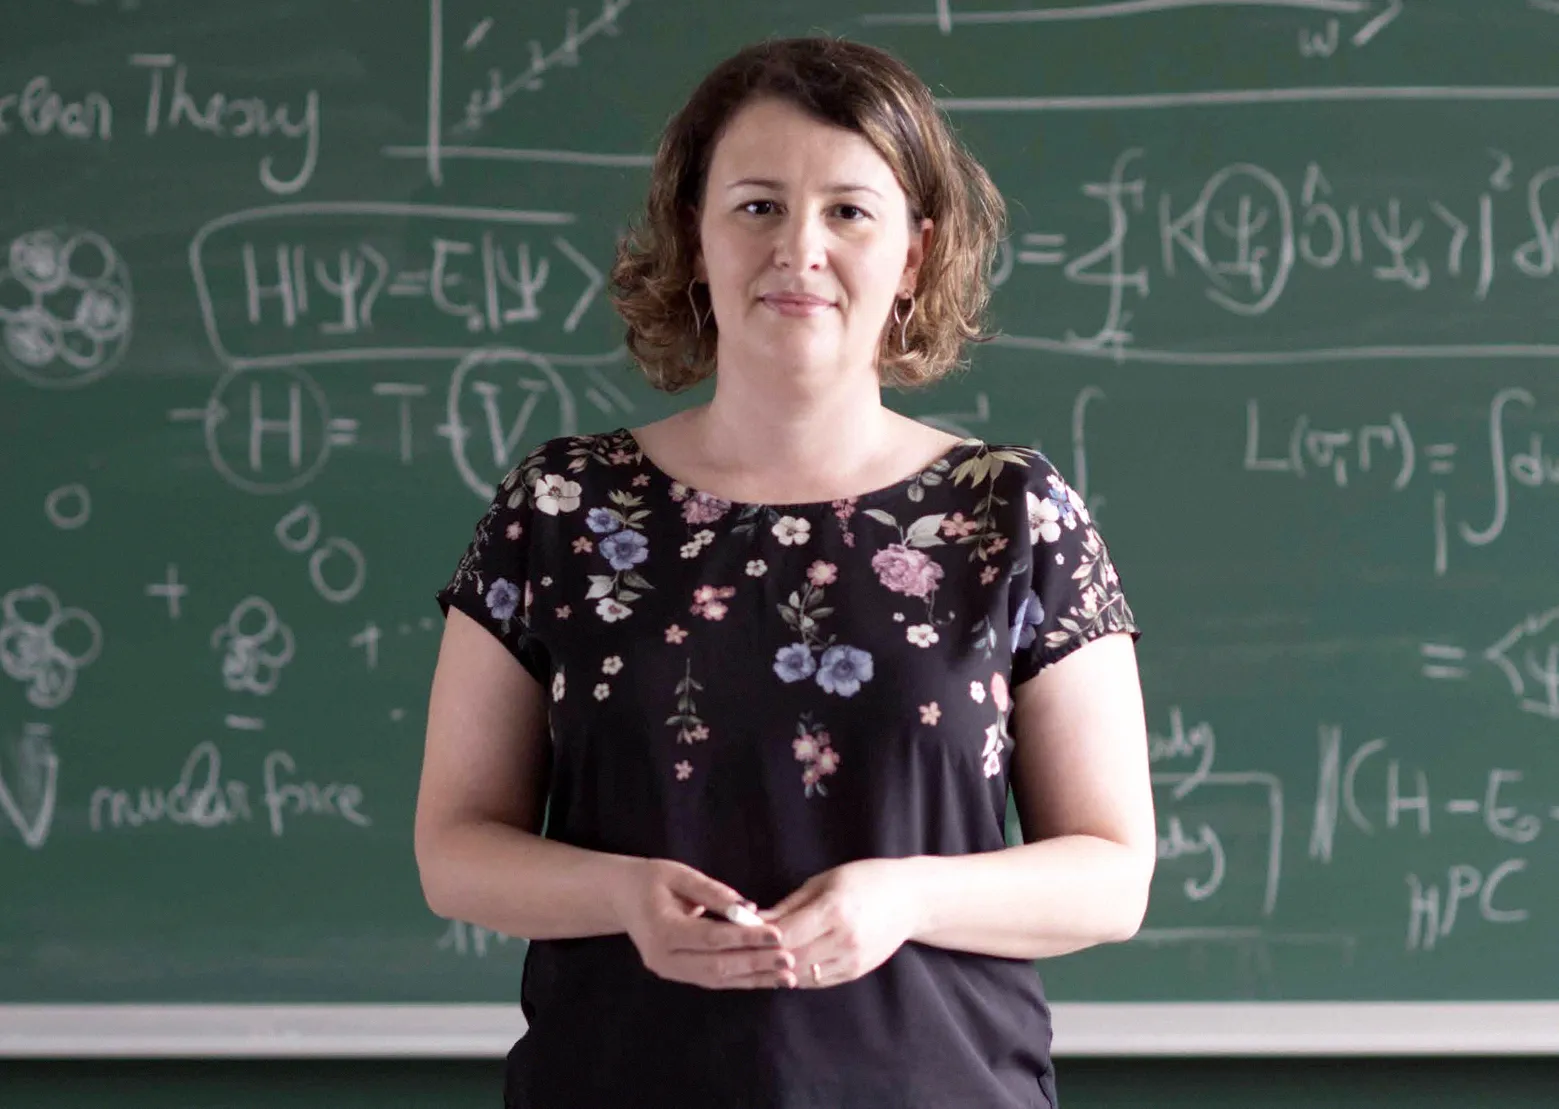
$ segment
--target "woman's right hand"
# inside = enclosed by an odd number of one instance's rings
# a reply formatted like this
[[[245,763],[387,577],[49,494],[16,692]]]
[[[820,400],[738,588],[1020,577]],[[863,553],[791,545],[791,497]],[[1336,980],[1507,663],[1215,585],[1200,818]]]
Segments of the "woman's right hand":
[[[721,915],[728,904],[747,903],[735,890],[678,861],[666,859],[637,860],[615,893],[619,915],[646,968],[662,978],[715,989],[795,988],[794,957],[780,947],[781,933],[775,925],[747,926],[729,922]]]

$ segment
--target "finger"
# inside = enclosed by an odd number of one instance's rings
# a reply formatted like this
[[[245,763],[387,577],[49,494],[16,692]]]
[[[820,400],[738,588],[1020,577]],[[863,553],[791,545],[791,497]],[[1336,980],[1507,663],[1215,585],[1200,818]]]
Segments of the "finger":
[[[751,907],[755,905],[731,887],[689,867],[679,867],[671,875],[668,885],[672,892],[692,904],[722,915],[730,905],[739,904]]]
[[[810,965],[814,963],[821,964],[826,972],[830,963],[842,963],[847,955],[844,940],[844,932],[837,930],[828,930],[804,943],[787,945],[786,950],[792,953],[796,960],[796,965],[800,970],[809,972]]]
[[[820,889],[808,883],[794,891],[771,908],[760,911],[758,915],[766,921],[776,921],[788,915],[813,900],[820,895]]]
[[[716,956],[698,953],[673,954],[665,962],[665,976],[709,988],[776,988],[796,981],[796,961],[788,952],[766,951],[747,953],[722,953]]]
[[[780,930],[771,924],[762,927],[737,925],[716,917],[708,916],[674,925],[668,946],[672,951],[702,953],[749,949],[775,950],[782,946]]]
[[[820,897],[798,907],[786,916],[773,922],[781,933],[781,941],[787,950],[798,951],[811,945],[837,925],[832,905],[827,898]]]

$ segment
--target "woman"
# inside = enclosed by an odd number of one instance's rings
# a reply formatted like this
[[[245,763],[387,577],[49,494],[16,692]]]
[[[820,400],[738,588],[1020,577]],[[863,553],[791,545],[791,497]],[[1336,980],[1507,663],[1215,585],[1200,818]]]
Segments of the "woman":
[[[631,349],[654,384],[674,392],[713,374],[713,400],[648,426],[543,442],[503,482],[440,601],[448,617],[433,686],[416,829],[416,855],[432,910],[530,940],[521,993],[528,1029],[509,1055],[506,1104],[547,1109],[599,1107],[1054,1107],[1049,1012],[1031,960],[1132,936],[1144,914],[1156,843],[1132,617],[1111,562],[1082,502],[1041,454],[947,435],[887,410],[881,386],[928,383],[950,370],[978,326],[1004,209],[988,177],[952,136],[924,85],[889,54],[845,41],[767,41],[715,68],[669,125],[654,163],[646,220],[622,245],[612,281]],[[1028,842],[1007,848],[1002,831],[1010,783]]]

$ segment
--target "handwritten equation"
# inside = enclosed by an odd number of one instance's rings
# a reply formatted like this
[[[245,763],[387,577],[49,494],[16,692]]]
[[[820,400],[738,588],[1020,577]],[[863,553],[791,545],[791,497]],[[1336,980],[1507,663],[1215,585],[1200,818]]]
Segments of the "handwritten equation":
[[[590,311],[607,312],[604,272],[562,233],[577,221],[571,213],[372,203],[299,203],[246,210],[211,221],[196,234],[189,251],[207,336],[220,359],[233,366],[276,366],[413,357],[453,357],[495,342],[553,343],[578,330]]]
[[[1545,800],[1526,770],[1497,766],[1441,795],[1432,791],[1428,769],[1391,751],[1392,741],[1381,736],[1348,747],[1341,727],[1328,724],[1319,729],[1319,773],[1309,852],[1311,858],[1326,865],[1333,860],[1340,828],[1366,837],[1407,835],[1426,840],[1449,823],[1453,836],[1474,828],[1511,852],[1490,867],[1455,861],[1446,868],[1444,882],[1423,879],[1416,871],[1408,872],[1406,947],[1409,951],[1430,950],[1453,934],[1462,902],[1471,902],[1469,913],[1489,924],[1520,924],[1531,918],[1521,894],[1531,897],[1534,875],[1528,873],[1531,860],[1524,848],[1539,838],[1550,823],[1559,822],[1559,794]]]
[[[1520,423],[1541,418],[1537,397],[1526,388],[1512,387],[1498,390],[1487,403],[1485,425],[1467,456],[1486,486],[1486,499],[1470,520],[1464,517],[1451,524],[1444,478],[1456,472],[1463,446],[1454,440],[1424,442],[1400,411],[1381,411],[1373,420],[1341,422],[1321,420],[1305,412],[1286,413],[1275,421],[1270,403],[1264,412],[1260,400],[1247,400],[1242,466],[1246,472],[1288,476],[1297,481],[1318,480],[1339,489],[1371,485],[1400,493],[1426,472],[1433,487],[1431,525],[1433,570],[1441,578],[1448,572],[1453,537],[1470,548],[1488,547],[1504,535],[1516,510],[1536,508],[1537,499],[1559,483],[1559,455],[1548,453],[1544,431]]]
[[[1361,332],[1383,312],[1404,320],[1400,306],[1446,285],[1452,296],[1432,303],[1462,305],[1454,331],[1435,329],[1443,347],[1477,344],[1531,345],[1559,339],[1538,327],[1511,334],[1495,313],[1476,310],[1498,298],[1505,282],[1547,282],[1559,274],[1559,165],[1519,165],[1513,156],[1497,150],[1480,170],[1469,161],[1467,188],[1438,196],[1381,195],[1363,179],[1386,174],[1387,167],[1350,167],[1348,187],[1336,186],[1324,163],[1312,160],[1299,175],[1286,177],[1252,161],[1227,164],[1208,175],[1197,190],[1150,182],[1148,150],[1136,146],[1121,153],[1104,179],[1082,183],[1080,193],[1103,208],[1104,240],[1079,243],[1074,229],[1052,227],[1021,232],[1004,244],[995,279],[1023,300],[1078,311],[1086,300],[1055,295],[1054,283],[1092,291],[1097,317],[1043,336],[1010,336],[1005,343],[1124,358],[1227,365],[1268,363],[1283,356],[1341,357],[1344,350],[1302,350],[1284,337],[1310,330],[1334,335]],[[1385,356],[1422,349],[1422,329],[1387,334],[1369,325],[1373,354]],[[1176,331],[1195,321],[1228,334],[1208,350],[1169,350]],[[1235,322],[1279,318],[1294,324],[1268,339],[1262,329],[1231,327]]]

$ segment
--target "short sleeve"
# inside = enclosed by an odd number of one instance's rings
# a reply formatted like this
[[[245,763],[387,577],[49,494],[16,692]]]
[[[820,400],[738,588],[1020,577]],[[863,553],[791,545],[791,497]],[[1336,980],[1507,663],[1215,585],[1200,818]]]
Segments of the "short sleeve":
[[[1025,533],[1016,539],[1027,555],[1016,560],[1012,582],[1011,608],[1012,686],[1019,685],[1088,642],[1110,633],[1127,632],[1136,640],[1141,634],[1108,550],[1082,499],[1044,456],[1035,452],[1025,480],[1020,525],[1026,523]]]
[[[538,539],[534,532],[535,515],[529,490],[529,472],[538,465],[535,451],[504,477],[484,515],[477,522],[472,539],[448,582],[435,596],[445,616],[451,607],[459,609],[495,636],[538,682],[545,684],[550,678],[547,651],[532,629],[531,616],[533,589],[528,577]]]

